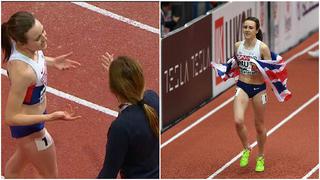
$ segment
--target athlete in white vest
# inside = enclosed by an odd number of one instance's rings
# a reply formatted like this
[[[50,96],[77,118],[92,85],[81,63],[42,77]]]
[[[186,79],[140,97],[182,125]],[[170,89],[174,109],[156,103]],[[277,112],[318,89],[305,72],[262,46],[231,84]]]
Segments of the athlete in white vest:
[[[28,87],[25,98],[23,104],[31,105],[39,103],[42,103],[45,99],[45,91],[47,83],[47,71],[45,57],[42,51],[41,50],[37,51],[36,52],[36,60],[34,60],[16,50],[16,44],[13,40],[12,43],[12,53],[9,58],[8,62],[15,61],[21,61],[29,65],[32,69],[36,75],[36,82]]]
[[[44,122],[58,120],[72,120],[80,118],[80,116],[76,116],[72,113],[65,111],[58,111],[48,114],[46,112],[46,96],[47,74],[46,65],[53,66],[61,70],[80,65],[78,62],[66,59],[71,53],[53,58],[45,57],[42,51],[47,48],[47,40],[46,33],[42,24],[31,13],[25,12],[18,12],[11,16],[9,20],[1,25],[2,35],[2,40],[1,44],[4,55],[4,64],[7,70],[10,83],[10,87],[5,110],[5,123],[10,126],[11,133],[17,145],[17,149],[6,163],[4,174],[5,178],[21,178],[20,175],[27,164],[33,164],[43,178],[55,178],[58,176],[56,156],[55,145],[52,138],[44,126]]]
[[[261,60],[260,48],[261,42],[261,41],[257,39],[255,44],[254,48],[253,48],[249,50],[244,47],[244,40],[240,42],[237,52],[238,66],[239,64],[240,73],[244,75],[255,75],[260,72],[253,62],[250,62],[250,59],[257,60]]]
[[[255,170],[258,172],[264,171],[264,146],[266,139],[266,130],[264,124],[264,115],[266,103],[266,85],[263,77],[256,65],[252,62],[262,59],[271,60],[271,55],[268,46],[261,42],[262,38],[262,34],[260,27],[259,20],[254,17],[247,17],[243,24],[243,28],[244,40],[236,43],[235,46],[236,57],[240,72],[234,103],[234,116],[237,132],[244,149],[240,161],[240,167],[246,167],[248,163],[251,150],[247,136],[247,129],[244,123],[244,117],[248,104],[251,98],[253,105],[255,124],[257,134],[258,150],[258,155],[256,161],[256,166]]]

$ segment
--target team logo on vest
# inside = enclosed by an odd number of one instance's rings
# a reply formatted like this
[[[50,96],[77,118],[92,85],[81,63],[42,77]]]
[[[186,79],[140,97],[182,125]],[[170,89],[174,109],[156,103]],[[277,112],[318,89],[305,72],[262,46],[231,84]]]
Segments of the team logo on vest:
[[[47,70],[46,66],[44,66],[41,72],[42,77],[41,78],[40,80],[42,84],[44,84],[46,87],[47,83]]]
[[[241,74],[252,75],[257,73],[258,69],[254,63],[249,61],[251,60],[250,59],[252,58],[256,60],[258,58],[255,56],[252,57],[252,56],[243,55],[239,55],[237,56],[238,60],[238,64],[240,69],[240,72]]]

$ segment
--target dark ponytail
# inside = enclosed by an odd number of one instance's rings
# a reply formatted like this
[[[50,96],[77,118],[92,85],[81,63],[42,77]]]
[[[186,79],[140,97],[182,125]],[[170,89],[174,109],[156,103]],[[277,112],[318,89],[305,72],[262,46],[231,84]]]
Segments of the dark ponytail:
[[[245,20],[245,21],[250,20],[255,22],[256,24],[256,30],[258,30],[258,33],[256,34],[256,38],[261,41],[263,40],[263,36],[262,32],[260,28],[260,23],[258,18],[254,17],[247,17]]]
[[[11,16],[8,22],[2,24],[1,27],[1,35],[2,37],[1,42],[2,50],[4,54],[4,62],[8,61],[12,52],[11,53],[12,48],[12,44],[11,39],[17,42],[23,43],[27,43],[27,39],[25,35],[33,26],[35,23],[35,18],[32,14],[28,12],[20,11]]]
[[[12,43],[8,34],[8,31],[7,26],[8,26],[7,22],[6,22],[1,25],[1,47],[4,54],[4,62],[7,62],[12,52],[11,51],[12,47]]]
[[[261,29],[259,29],[257,35],[256,33],[256,38],[261,41],[263,41],[263,35]]]

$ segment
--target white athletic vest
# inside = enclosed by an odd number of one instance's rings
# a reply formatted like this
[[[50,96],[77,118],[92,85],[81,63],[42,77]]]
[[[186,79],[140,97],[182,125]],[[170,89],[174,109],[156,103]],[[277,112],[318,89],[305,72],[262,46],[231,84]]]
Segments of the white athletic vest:
[[[37,62],[24,55],[16,50],[15,44],[13,41],[12,53],[8,61],[17,60],[22,61],[31,66],[34,71],[36,74],[37,79],[35,84],[28,87],[27,93],[25,98],[24,100],[24,104],[33,105],[31,104],[36,104],[43,101],[43,98],[45,94],[47,82],[47,71],[45,57],[42,51],[37,51],[38,56],[37,58]]]
[[[250,50],[245,49],[244,45],[244,41],[241,41],[237,51],[237,55],[238,63],[240,69],[240,73],[242,74],[251,75],[255,74],[259,71],[255,65],[253,64],[255,63],[250,62],[250,59],[257,60],[261,60],[260,47],[261,41],[257,39],[256,43],[254,48]]]

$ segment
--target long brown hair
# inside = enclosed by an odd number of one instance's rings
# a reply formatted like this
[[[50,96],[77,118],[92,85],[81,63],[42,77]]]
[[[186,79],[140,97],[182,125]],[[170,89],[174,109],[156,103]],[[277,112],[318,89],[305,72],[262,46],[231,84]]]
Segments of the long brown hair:
[[[27,39],[25,35],[33,26],[35,23],[35,18],[32,14],[28,12],[20,11],[11,16],[8,22],[2,23],[1,28],[1,45],[2,50],[4,53],[4,62],[8,61],[9,58],[12,52],[11,53],[12,46],[11,37],[15,42],[27,43]]]
[[[157,114],[154,108],[143,102],[143,97],[145,82],[142,69],[138,62],[128,57],[124,56],[119,56],[110,64],[109,71],[109,85],[112,92],[123,99],[133,104],[140,105],[143,109],[147,117],[150,126],[154,135],[159,139],[159,119]]]
[[[260,23],[258,18],[254,17],[247,17],[244,21],[244,22],[248,20],[254,21],[256,25],[256,30],[258,30],[258,33],[256,34],[256,38],[261,41],[263,40],[263,36],[262,32],[260,28]]]

